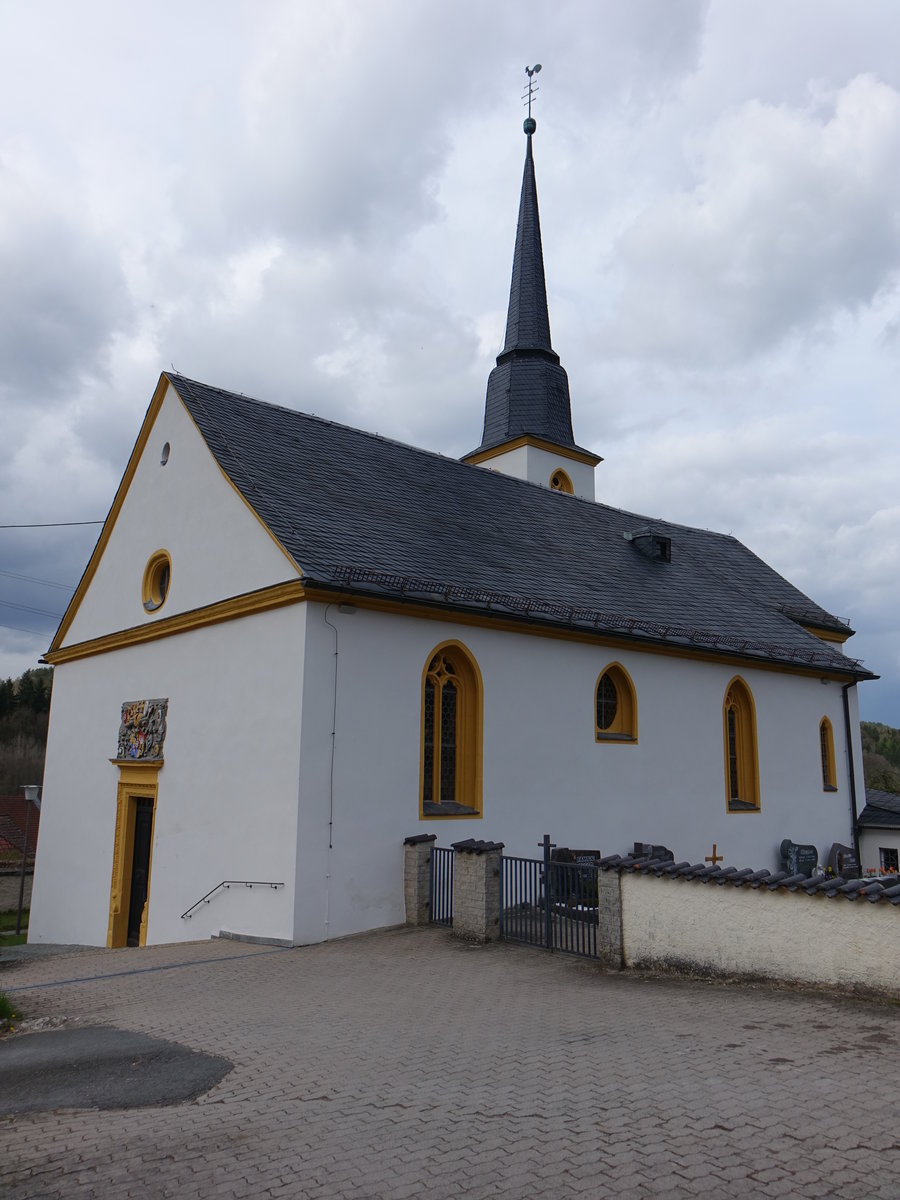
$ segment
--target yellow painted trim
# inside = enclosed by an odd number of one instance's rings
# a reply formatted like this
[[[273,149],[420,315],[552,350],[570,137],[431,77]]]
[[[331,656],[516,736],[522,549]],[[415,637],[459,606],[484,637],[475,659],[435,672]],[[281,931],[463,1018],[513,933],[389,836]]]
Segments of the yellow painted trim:
[[[612,662],[605,666],[598,675],[593,689],[593,712],[595,739],[596,743],[614,743],[632,745],[638,743],[638,709],[633,681],[627,669],[619,662]],[[608,729],[601,730],[597,724],[596,712],[597,696],[600,682],[605,674],[611,675],[617,692],[618,705],[615,719]]]
[[[574,487],[570,478],[566,471],[561,468],[556,468],[551,475],[549,483],[551,490],[559,491],[565,494],[574,495]]]
[[[753,669],[847,682],[847,673],[831,671],[821,665],[791,665],[758,660],[752,656],[711,652],[699,646],[692,648],[655,644],[602,633],[533,624],[524,619],[518,621],[506,616],[486,615],[412,601],[404,602],[365,594],[315,588],[307,591],[304,598],[310,602],[331,603],[346,603],[351,600],[357,608],[454,624],[557,639],[610,648],[703,661]]]
[[[177,397],[195,428],[197,427],[182,398],[165,373],[161,373],[121,480],[91,556],[49,647],[47,655],[55,655],[68,632],[93,578],[108,543],[140,461],[148,442],[169,386]],[[211,450],[211,456],[222,475],[296,570],[300,570],[299,566],[251,505],[222,469]],[[45,655],[43,660],[50,662],[50,658]]]
[[[295,569],[302,573],[298,563],[248,500],[223,468],[214,454],[210,451],[214,463],[225,481],[248,510],[262,529]],[[180,401],[189,420],[205,444],[206,440],[194,419],[189,409],[174,384],[170,382],[173,391]]]
[[[591,453],[561,446],[557,444],[532,435],[523,435],[495,447],[482,451],[476,451],[461,460],[467,463],[477,465],[524,446],[531,446],[592,467],[603,461],[602,457]]]
[[[760,812],[760,800],[757,731],[755,704],[750,688],[740,676],[734,676],[725,689],[722,710],[725,778],[726,812],[730,815],[746,812]],[[735,723],[738,788],[741,798],[754,805],[754,809],[742,810],[731,808],[730,765],[728,725],[728,712],[731,707],[735,712]]]
[[[55,665],[121,649],[223,622],[297,603],[307,598],[303,581],[299,579],[275,585],[192,610],[67,647],[46,654],[42,661]]]
[[[843,633],[828,629],[828,630],[809,625],[804,625],[801,627],[816,636],[821,640],[832,643],[843,644],[853,635],[848,631]]]
[[[131,885],[131,871],[134,847],[134,830],[136,806],[133,802],[138,799],[151,799],[153,803],[152,813],[147,895],[141,922],[139,944],[144,947],[146,940],[149,906],[159,769],[162,765],[161,760],[151,763],[120,763],[117,796],[107,943],[108,948],[123,947],[127,944],[128,902]]]
[[[419,802],[419,820],[481,819],[483,813],[483,679],[478,664],[470,650],[457,640],[447,640],[434,647],[426,658],[421,678]],[[457,704],[457,757],[456,774],[458,802],[476,810],[474,814],[424,814],[425,728],[425,689],[430,666],[435,657],[450,652],[460,661],[464,663],[465,669],[455,673],[461,684]],[[439,795],[440,743],[439,728],[433,751],[433,776],[432,795]]]
[[[819,724],[819,744],[823,791],[838,791],[835,761],[834,740],[832,723],[827,716],[823,716]]]
[[[167,550],[159,549],[150,556],[144,571],[142,582],[142,603],[146,612],[157,612],[165,603],[171,586],[172,566],[171,556]],[[168,572],[165,592],[162,591],[162,575],[164,567]]]
[[[358,593],[320,588],[308,590],[301,579],[242,595],[208,606],[46,653],[41,661],[55,665],[119,649],[288,604],[309,601],[325,604],[353,602],[358,608],[382,613],[534,636],[550,638],[615,649],[723,664],[766,671],[846,682],[846,673],[831,671],[821,665],[793,665],[769,662],[739,655],[641,642],[603,633],[538,625],[495,615],[486,615],[414,602],[404,602]]]

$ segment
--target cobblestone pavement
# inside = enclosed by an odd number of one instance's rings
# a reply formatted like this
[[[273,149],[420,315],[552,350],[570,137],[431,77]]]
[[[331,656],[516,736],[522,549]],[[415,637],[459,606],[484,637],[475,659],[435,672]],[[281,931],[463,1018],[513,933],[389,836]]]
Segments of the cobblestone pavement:
[[[206,1095],[184,1105],[112,1111],[57,1111],[5,1119],[0,1126],[0,1194],[8,1198],[75,1197],[285,1197],[294,1200],[402,1200],[406,1197],[680,1197],[697,1195],[886,1198],[900,1195],[898,1013],[892,1005],[856,1002],[785,989],[676,981],[606,973],[583,961],[507,945],[472,947],[437,929],[388,931],[313,947],[288,950],[223,941],[31,959],[0,971],[0,984],[30,1016],[114,1025],[163,1037],[231,1058],[236,1068]]]

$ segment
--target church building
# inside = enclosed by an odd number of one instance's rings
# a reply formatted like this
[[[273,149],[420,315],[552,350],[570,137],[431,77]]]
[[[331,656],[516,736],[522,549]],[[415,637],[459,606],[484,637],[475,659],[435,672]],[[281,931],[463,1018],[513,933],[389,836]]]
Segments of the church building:
[[[30,938],[35,941],[121,946],[205,938],[218,932],[303,944],[403,922],[403,839],[432,832],[441,846],[467,838],[501,841],[510,853],[534,857],[545,832],[559,845],[625,854],[637,840],[668,846],[679,860],[777,870],[782,839],[816,845],[822,864],[834,842],[851,843],[864,791],[856,689],[873,675],[842,650],[853,630],[795,588],[733,537],[641,516],[596,502],[594,474],[601,458],[574,438],[567,375],[551,343],[529,116],[505,343],[488,381],[481,443],[460,461],[166,372],[161,376],[94,552],[45,658],[55,670]]]

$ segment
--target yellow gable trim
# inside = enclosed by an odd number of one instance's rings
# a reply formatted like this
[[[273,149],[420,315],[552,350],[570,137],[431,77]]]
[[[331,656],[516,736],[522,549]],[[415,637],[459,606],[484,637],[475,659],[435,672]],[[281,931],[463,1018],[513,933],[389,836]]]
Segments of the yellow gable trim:
[[[55,665],[113,651],[175,635],[192,630],[296,603],[307,598],[303,580],[298,579],[234,597],[211,605],[181,613],[144,625],[133,627],[69,646],[47,652],[42,661]]]
[[[462,461],[474,465],[490,460],[513,450],[526,446],[537,448],[570,460],[586,464],[593,467],[603,461],[602,457],[590,453],[559,445],[532,435],[524,435],[492,448],[467,455]]]
[[[158,382],[125,470],[89,561],[44,658],[47,663],[67,660],[59,657],[61,644],[69,630],[85,595],[93,579],[109,540],[166,395],[169,385],[196,429],[197,427],[183,400],[164,372]],[[220,466],[214,455],[209,451],[221,474],[295,569],[299,571],[299,566]],[[156,622],[151,628],[157,628],[161,623]],[[150,640],[148,637],[135,640]]]
[[[222,477],[249,511],[274,544],[288,560],[293,568],[302,575],[302,571],[292,556],[241,491],[222,467],[215,455],[210,451],[213,460]],[[196,423],[190,411],[174,385],[170,382],[170,386],[182,405],[189,420],[197,432],[202,441],[206,444],[206,440]]]

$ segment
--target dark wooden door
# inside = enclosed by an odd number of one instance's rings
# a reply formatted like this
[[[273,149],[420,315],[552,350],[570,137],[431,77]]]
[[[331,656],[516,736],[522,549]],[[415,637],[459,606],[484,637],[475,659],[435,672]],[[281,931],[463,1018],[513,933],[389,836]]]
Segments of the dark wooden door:
[[[130,947],[139,945],[141,920],[148,891],[153,805],[151,799],[136,799],[134,838],[127,937],[127,943]]]

